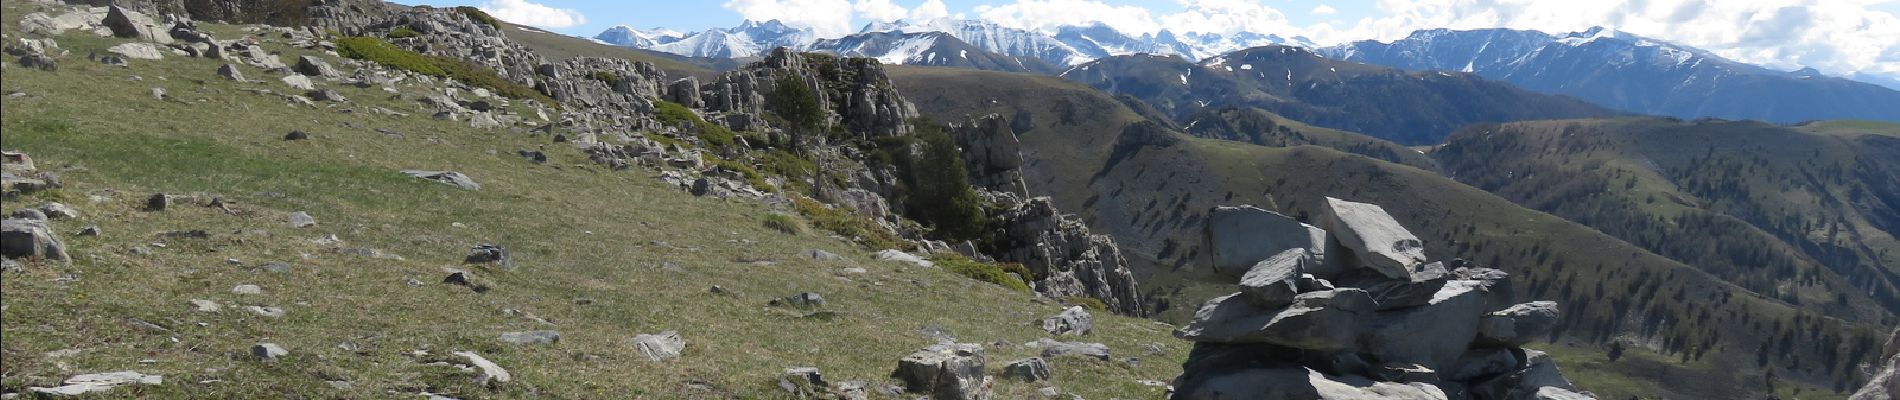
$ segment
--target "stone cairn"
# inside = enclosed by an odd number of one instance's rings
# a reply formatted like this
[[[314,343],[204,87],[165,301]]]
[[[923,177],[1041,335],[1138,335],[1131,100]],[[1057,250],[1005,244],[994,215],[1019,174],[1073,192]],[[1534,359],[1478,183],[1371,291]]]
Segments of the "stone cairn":
[[[1196,343],[1176,382],[1175,399],[1594,399],[1571,384],[1546,353],[1519,347],[1549,333],[1558,322],[1557,304],[1547,300],[1511,305],[1506,272],[1474,266],[1462,260],[1429,263],[1420,241],[1377,205],[1327,198],[1326,208],[1314,227],[1281,214],[1249,206],[1217,208],[1210,213],[1205,233],[1216,273],[1240,279],[1240,292],[1210,300],[1174,335]]]

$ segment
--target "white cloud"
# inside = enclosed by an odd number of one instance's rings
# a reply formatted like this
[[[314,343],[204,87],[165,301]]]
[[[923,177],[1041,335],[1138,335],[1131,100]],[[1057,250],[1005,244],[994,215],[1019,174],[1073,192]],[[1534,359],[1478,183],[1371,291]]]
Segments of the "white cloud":
[[[1336,14],[1338,10],[1328,5],[1322,4],[1313,8],[1310,13],[1314,15],[1329,15]]]
[[[910,11],[909,19],[920,21],[946,17],[950,16],[946,5],[940,0],[928,0]]]
[[[909,11],[905,8],[892,3],[890,0],[858,0],[853,7],[860,17],[873,21],[891,21],[905,18],[909,15]]]
[[[1011,27],[1042,30],[1064,25],[1082,25],[1099,22],[1125,32],[1142,33],[1158,31],[1161,27],[1145,8],[1134,6],[1113,6],[1094,0],[1018,0],[1014,3],[996,6],[988,5],[976,6],[975,11],[980,18]]]
[[[760,21],[776,19],[789,26],[809,28],[822,37],[836,37],[852,32],[853,4],[846,0],[730,0],[723,4],[723,7],[739,13],[746,19]]]
[[[586,20],[585,16],[577,10],[550,7],[545,5],[524,0],[490,0],[477,7],[498,19],[512,23],[545,28],[565,28],[585,24]]]

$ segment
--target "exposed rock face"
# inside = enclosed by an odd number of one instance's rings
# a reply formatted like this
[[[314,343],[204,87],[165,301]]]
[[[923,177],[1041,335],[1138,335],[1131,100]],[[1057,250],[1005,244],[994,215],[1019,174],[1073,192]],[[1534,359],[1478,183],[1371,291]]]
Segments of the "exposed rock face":
[[[1091,331],[1093,319],[1083,306],[1071,306],[1056,315],[1043,319],[1041,323],[1043,330],[1054,335],[1086,335]]]
[[[916,393],[927,393],[934,399],[975,400],[989,398],[993,381],[984,373],[985,363],[983,348],[976,344],[937,344],[911,354],[901,359],[893,377],[903,381],[908,391]]]
[[[666,331],[656,334],[641,334],[634,337],[633,344],[641,355],[651,361],[661,361],[679,357],[685,346],[684,340],[674,331]]]
[[[1447,271],[1444,263],[1426,263],[1419,242],[1375,205],[1330,200],[1337,211],[1325,217],[1333,225],[1356,231],[1350,234],[1309,233],[1311,227],[1260,209],[1225,209],[1226,218],[1209,218],[1208,241],[1233,249],[1246,249],[1250,237],[1282,251],[1257,255],[1238,292],[1208,301],[1175,336],[1196,342],[1177,384],[1175,399],[1460,399],[1491,400],[1592,398],[1565,379],[1547,354],[1516,347],[1548,333],[1558,320],[1555,302],[1534,302],[1505,307],[1490,303],[1506,301],[1488,291],[1503,289],[1504,273],[1454,260],[1455,270]],[[1312,248],[1348,248],[1352,254],[1329,254],[1334,268],[1325,279],[1305,272]],[[1236,250],[1216,259],[1235,265],[1247,265]],[[1295,241],[1320,240],[1287,248],[1282,239],[1290,237]],[[1280,232],[1284,235],[1264,235],[1257,232]]]
[[[1031,271],[1034,291],[1041,295],[1054,298],[1080,296],[1101,299],[1111,312],[1128,315],[1141,315],[1141,310],[1135,281],[1118,247],[1106,235],[1093,235],[1081,221],[1059,213],[1050,198],[1040,197],[1023,201],[1007,194],[989,192],[989,196],[1003,211],[993,217],[1003,228],[1005,239],[995,257],[998,261],[1021,263]]]
[[[1247,205],[1235,207],[1217,207],[1209,212],[1205,235],[1214,261],[1213,270],[1233,277],[1246,273],[1257,263],[1291,249],[1299,249],[1310,257],[1316,270],[1307,272],[1323,278],[1337,272],[1317,269],[1326,261],[1326,230],[1299,222],[1292,217]]]
[[[5,258],[41,259],[55,261],[64,261],[69,260],[64,243],[57,237],[44,219],[8,218],[0,222],[0,248]]]
[[[1896,354],[1896,349],[1900,349],[1900,330],[1895,330],[1888,341],[1886,350],[1883,355],[1885,361],[1879,365],[1877,371],[1867,384],[1852,395],[1849,400],[1878,400],[1893,399],[1900,395],[1900,354]]]
[[[912,133],[909,122],[920,115],[914,105],[900,96],[877,60],[868,58],[847,58],[818,54],[800,53],[779,47],[759,62],[737,71],[727,73],[702,87],[702,99],[710,112],[760,115],[765,109],[766,95],[773,93],[782,77],[795,77],[815,93],[821,109],[831,110],[837,119],[833,122],[864,138],[908,135]]]
[[[951,124],[947,130],[962,150],[962,154],[971,184],[979,188],[1027,197],[1027,189],[1021,170],[1023,162],[1020,152],[1020,143],[1007,120],[998,114],[991,114],[973,120],[965,124]]]

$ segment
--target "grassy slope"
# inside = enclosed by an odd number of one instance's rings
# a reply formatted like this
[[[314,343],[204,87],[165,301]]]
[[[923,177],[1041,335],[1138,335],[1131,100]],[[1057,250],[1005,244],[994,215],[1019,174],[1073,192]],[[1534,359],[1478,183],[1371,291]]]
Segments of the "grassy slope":
[[[1696,321],[1670,324],[1641,339],[1659,343],[1671,335],[1687,342],[1708,343],[1714,332],[1746,337],[1742,324],[1793,325],[1794,312],[1785,305],[1742,292],[1683,265],[1643,251],[1611,237],[1549,215],[1521,208],[1503,199],[1425,171],[1315,147],[1277,149],[1200,138],[1168,149],[1139,151],[1111,160],[1116,135],[1139,117],[1121,107],[1063,116],[1076,105],[1096,106],[1114,101],[1068,82],[1032,76],[922,68],[896,68],[892,78],[908,93],[926,113],[940,118],[988,113],[1027,116],[1035,122],[1022,135],[1032,192],[1092,195],[1057,197],[1064,208],[1083,215],[1098,232],[1112,233],[1142,270],[1137,272],[1151,296],[1170,303],[1163,320],[1183,318],[1202,298],[1231,291],[1231,286],[1200,278],[1198,246],[1202,211],[1215,204],[1255,203],[1296,214],[1314,215],[1319,196],[1328,195],[1383,204],[1428,241],[1433,256],[1462,256],[1513,271],[1520,298],[1563,299],[1574,325],[1586,320],[1609,320],[1638,332],[1646,315]],[[1672,374],[1654,375],[1626,371],[1622,365],[1582,364],[1585,387],[1619,399],[1629,394],[1704,397],[1740,396],[1764,390],[1742,365],[1752,365],[1753,351],[1725,342],[1699,360],[1660,365]],[[1593,345],[1581,344],[1577,349],[1560,353],[1567,367],[1587,354],[1601,354]],[[1838,322],[1804,318],[1801,325],[1819,324],[1827,332],[1839,332]],[[1681,385],[1668,377],[1696,377],[1708,385]],[[1869,330],[1852,328],[1853,335],[1872,337]],[[1592,334],[1581,329],[1569,333],[1591,340]]]
[[[244,74],[267,83],[235,84],[216,77],[212,60],[173,58],[118,69],[66,56],[57,74],[7,67],[0,89],[27,93],[5,98],[2,128],[8,149],[30,152],[44,169],[61,171],[69,187],[7,202],[8,209],[58,199],[81,210],[79,220],[56,222],[77,261],[69,266],[34,264],[2,280],[0,387],[45,386],[76,373],[129,370],[166,375],[167,385],[120,390],[146,397],[381,397],[424,389],[465,398],[772,397],[782,368],[816,365],[833,381],[862,380],[885,383],[898,358],[933,341],[916,330],[936,325],[967,342],[1026,342],[1043,336],[1030,323],[1058,307],[946,272],[872,261],[867,252],[832,238],[778,234],[760,224],[767,209],[752,203],[697,199],[657,181],[651,172],[611,172],[589,165],[583,155],[535,136],[469,129],[462,123],[429,120],[412,100],[393,100],[378,90],[335,87],[357,104],[317,109],[288,106],[278,97],[237,91],[245,87],[288,90],[264,71],[242,66]],[[1134,379],[1171,379],[1188,349],[1161,326],[1142,320],[1102,315],[1090,341],[1106,342],[1119,357],[1142,357],[1140,367],[1092,361],[1057,360],[1054,385],[1090,398],[1150,398],[1156,393]],[[498,288],[485,294],[436,283],[476,243],[499,243],[515,253],[519,271],[477,270]],[[512,371],[518,383],[492,393],[476,387],[454,369],[421,365],[453,350],[476,350]],[[678,329],[689,344],[683,359],[657,363],[641,360],[628,342],[634,334]],[[245,213],[234,216],[188,203],[160,213],[134,210],[150,192],[222,196]],[[821,321],[764,305],[768,299],[802,291],[823,293],[839,316]],[[485,186],[474,192],[401,176],[403,168],[451,169],[467,173]],[[311,241],[331,233],[355,247],[372,247],[403,256],[405,260],[366,259],[325,250]],[[495,340],[500,331],[559,329],[560,344],[511,347]],[[846,254],[868,274],[835,276],[845,264],[793,260],[804,247]],[[276,342],[292,352],[283,362],[266,365],[243,356],[257,342]],[[73,34],[58,39],[74,55],[100,50],[119,41]],[[511,152],[546,145],[553,160],[548,166],[529,165]],[[289,316],[271,321],[236,309],[238,305],[284,306]],[[284,212],[305,210],[323,222],[318,228],[287,228]],[[991,348],[992,369],[1032,351],[1010,346]],[[222,313],[194,313],[189,298],[229,303]],[[175,239],[158,236],[159,231],[206,229],[210,239]],[[1036,386],[1004,382],[998,389],[1005,398],[1033,393]],[[550,327],[502,313],[504,309],[526,310],[556,323]],[[127,324],[128,317],[165,325],[171,332],[150,332]],[[405,118],[370,115],[370,105],[417,113]],[[266,262],[289,262],[293,273],[264,273],[256,268]],[[293,128],[313,133],[311,141],[285,142],[278,138]],[[231,295],[236,284],[260,284],[263,295]],[[105,235],[77,238],[70,233],[94,223]],[[165,87],[175,101],[152,100],[151,87]],[[51,359],[44,352],[80,348],[79,355]],[[714,284],[737,292],[727,297],[705,293]],[[406,138],[388,139],[372,128],[400,130]],[[354,381],[350,389],[332,389],[325,380]],[[25,14],[19,3],[6,2],[6,15]],[[346,340],[363,348],[356,354],[336,348]],[[136,245],[153,249],[148,257],[129,253]],[[214,27],[221,37],[238,37],[229,27]],[[1151,343],[1164,350],[1156,355],[1140,350]],[[752,265],[758,259],[780,260],[776,266]],[[406,356],[419,348],[439,356]],[[660,268],[670,260],[683,271]]]
[[[651,63],[666,73],[669,78],[676,79],[688,76],[698,77],[703,82],[716,77],[719,72],[662,54],[590,41],[534,28],[508,24],[507,34],[510,39],[527,46],[551,61],[558,61],[574,57],[595,57],[618,58]]]
[[[1204,109],[1188,119],[1185,133],[1206,138],[1232,140],[1273,147],[1285,147],[1301,145],[1314,145],[1429,170],[1437,170],[1437,161],[1420,151],[1359,133],[1314,126],[1257,108]]]

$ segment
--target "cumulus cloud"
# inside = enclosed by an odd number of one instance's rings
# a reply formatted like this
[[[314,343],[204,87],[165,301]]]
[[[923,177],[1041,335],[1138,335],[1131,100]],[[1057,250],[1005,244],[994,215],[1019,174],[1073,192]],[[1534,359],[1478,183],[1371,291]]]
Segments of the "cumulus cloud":
[[[888,0],[858,0],[853,6],[853,10],[857,12],[859,16],[874,21],[891,21],[906,18],[910,12],[905,8],[897,5]]]
[[[809,28],[819,35],[826,37],[836,37],[852,32],[852,19],[855,9],[853,4],[846,0],[730,0],[723,4],[723,7],[741,14],[745,19],[760,21],[776,19],[789,26]]]
[[[948,17],[951,15],[948,10],[947,6],[940,0],[928,0],[910,11],[909,19],[914,20],[925,20]]]
[[[1161,24],[1144,8],[1136,6],[1114,6],[1095,0],[1018,0],[1012,4],[976,6],[975,11],[979,17],[1007,26],[1026,29],[1046,30],[1065,25],[1083,25],[1099,22],[1125,32],[1138,33],[1154,32],[1161,29]]]
[[[523,0],[492,0],[482,4],[477,8],[501,20],[516,24],[547,28],[565,28],[585,24],[586,20],[585,16],[577,10],[572,9],[556,8]]]
[[[1320,4],[1313,8],[1309,13],[1316,15],[1329,15],[1336,14],[1338,10],[1330,6],[1324,4]]]

